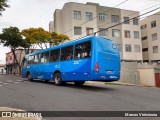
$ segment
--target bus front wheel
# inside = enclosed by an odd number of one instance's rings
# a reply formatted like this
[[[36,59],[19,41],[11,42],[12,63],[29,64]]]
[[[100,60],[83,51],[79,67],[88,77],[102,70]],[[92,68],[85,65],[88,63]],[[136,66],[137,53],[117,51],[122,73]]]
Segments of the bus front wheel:
[[[76,81],[74,82],[76,86],[80,86],[84,84],[86,82],[84,81]]]
[[[31,74],[29,73],[28,72],[27,77],[29,81],[33,81],[32,77],[31,79]]]
[[[63,85],[62,84],[61,74],[58,72],[57,71],[54,75],[54,84],[57,86]]]

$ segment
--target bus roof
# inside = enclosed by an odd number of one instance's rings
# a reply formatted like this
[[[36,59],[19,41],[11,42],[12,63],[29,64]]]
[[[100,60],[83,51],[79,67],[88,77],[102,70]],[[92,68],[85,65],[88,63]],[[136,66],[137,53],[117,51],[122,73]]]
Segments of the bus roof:
[[[102,38],[107,40],[114,41],[106,38],[95,36],[88,36],[80,39],[78,39],[73,41],[58,45],[59,46],[56,46],[42,50],[37,51],[26,55],[26,56],[31,55],[37,54],[40,53],[45,52],[56,49],[63,47],[65,47],[76,44],[84,42],[91,40],[93,40],[93,38]]]

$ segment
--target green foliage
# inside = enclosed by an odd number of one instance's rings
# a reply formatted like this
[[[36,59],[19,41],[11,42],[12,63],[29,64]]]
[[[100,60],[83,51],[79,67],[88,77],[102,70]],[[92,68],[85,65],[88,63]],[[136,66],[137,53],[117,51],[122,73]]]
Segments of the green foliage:
[[[42,44],[49,43],[51,38],[51,36],[49,32],[44,30],[43,28],[28,28],[30,29],[25,29],[21,31],[21,35],[25,37],[26,42],[31,46],[35,44],[37,44],[41,46],[42,49]]]
[[[23,44],[24,44],[21,36],[18,28],[16,27],[11,27],[9,28],[4,28],[2,32],[2,34],[0,34],[0,38],[2,42],[3,44],[4,42],[4,46],[8,46],[15,49],[16,48],[22,45]]]
[[[20,72],[21,68],[20,61],[19,63],[17,57],[15,53],[16,48],[20,46],[23,47],[25,46],[23,45],[26,45],[22,38],[22,37],[18,28],[16,27],[11,27],[9,28],[4,28],[2,32],[2,34],[0,34],[0,39],[2,42],[3,44],[4,42],[4,46],[6,46],[10,47],[12,52],[14,56],[14,65],[16,61],[17,65],[18,63],[19,70]]]
[[[63,34],[59,34],[55,32],[50,33],[47,31],[46,31],[42,28],[28,28],[30,29],[25,29],[21,31],[21,35],[25,37],[25,39],[28,44],[28,45],[32,46],[33,45],[38,44],[41,49],[43,49],[42,45],[43,43],[46,47],[47,49],[47,43],[50,43],[53,47],[53,45],[57,45],[63,41],[64,40],[69,39],[69,37],[68,36]]]
[[[57,45],[58,45],[65,40],[69,40],[69,37],[67,35],[61,34],[57,34],[56,32],[52,32],[51,35],[51,39],[52,37],[51,42],[52,44]]]
[[[10,6],[7,4],[7,1],[9,0],[0,0],[0,17],[2,15],[1,11],[2,13],[5,9],[6,8]]]

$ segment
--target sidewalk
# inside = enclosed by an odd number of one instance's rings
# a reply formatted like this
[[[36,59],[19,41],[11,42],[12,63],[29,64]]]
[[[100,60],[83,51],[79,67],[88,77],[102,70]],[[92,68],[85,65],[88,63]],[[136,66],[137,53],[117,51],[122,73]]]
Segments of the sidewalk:
[[[102,85],[107,84],[114,85],[118,85],[131,86],[143,86],[141,85],[137,85],[129,83],[119,82],[120,81],[108,82],[104,82],[92,81],[88,81],[85,83],[90,84],[104,84]]]

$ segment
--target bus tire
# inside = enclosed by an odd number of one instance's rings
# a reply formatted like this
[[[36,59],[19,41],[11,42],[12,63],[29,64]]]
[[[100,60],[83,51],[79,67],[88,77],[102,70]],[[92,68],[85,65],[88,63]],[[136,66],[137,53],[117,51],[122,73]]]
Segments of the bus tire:
[[[33,81],[32,77],[31,79],[31,74],[29,73],[28,72],[27,77],[28,81]]]
[[[76,81],[74,82],[76,86],[81,86],[86,82],[84,81]]]
[[[61,74],[60,72],[56,72],[54,75],[54,83],[57,87],[58,86],[62,85],[62,81]]]

